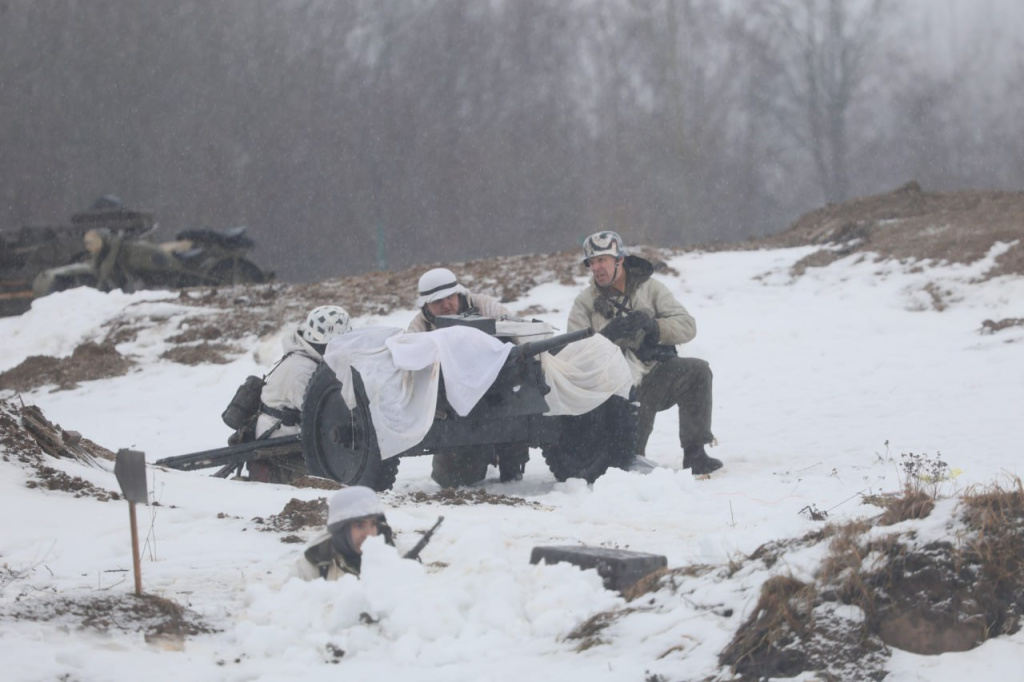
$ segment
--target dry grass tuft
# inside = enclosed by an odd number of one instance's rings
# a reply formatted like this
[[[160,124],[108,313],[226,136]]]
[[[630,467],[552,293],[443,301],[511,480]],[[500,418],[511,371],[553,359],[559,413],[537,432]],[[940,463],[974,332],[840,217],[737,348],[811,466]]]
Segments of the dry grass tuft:
[[[900,496],[889,499],[884,512],[877,524],[884,526],[890,526],[910,519],[923,519],[930,515],[935,505],[935,501],[933,497],[922,490],[908,486]]]
[[[790,576],[775,576],[764,583],[758,602],[752,614],[740,628],[738,634],[720,654],[720,664],[730,666],[741,675],[790,677],[804,670],[805,660],[799,649],[790,647],[795,640],[806,638],[814,626],[812,613],[817,595],[815,585],[805,583]]]

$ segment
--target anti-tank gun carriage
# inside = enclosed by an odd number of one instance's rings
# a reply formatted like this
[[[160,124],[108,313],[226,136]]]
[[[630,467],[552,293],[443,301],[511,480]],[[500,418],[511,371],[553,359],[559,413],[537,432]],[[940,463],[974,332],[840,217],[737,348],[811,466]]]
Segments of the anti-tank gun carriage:
[[[544,460],[556,479],[582,478],[591,483],[612,467],[626,468],[632,460],[636,441],[637,416],[628,369],[618,349],[590,329],[555,336],[547,323],[491,319],[462,315],[437,318],[440,331],[401,335],[398,329],[376,328],[357,330],[342,336],[328,347],[327,361],[316,370],[308,385],[301,414],[301,434],[162,459],[157,464],[184,470],[220,466],[222,475],[249,461],[302,454],[308,473],[352,485],[364,485],[381,491],[393,487],[401,458],[458,449],[486,456],[496,447],[517,444],[541,449]],[[376,356],[384,367],[395,360],[384,344],[389,337],[404,342],[425,343],[453,328],[461,328],[453,355],[465,360],[465,339],[485,337],[504,353],[492,379],[468,411],[462,396],[449,393],[443,360],[434,386],[428,381],[436,366],[427,363],[419,372],[394,368],[399,384],[420,387],[413,395],[398,396],[381,389],[380,373],[364,360]],[[430,414],[414,415],[413,424],[394,422],[394,412],[401,404],[425,405]]]
[[[383,450],[376,423],[389,406],[378,401],[388,393],[369,388],[356,363],[346,365],[350,389],[345,396],[344,378],[326,363],[315,372],[307,389],[302,414],[303,453],[309,473],[334,479],[349,485],[365,485],[378,490],[390,489],[396,479],[400,458],[459,448],[486,454],[491,447],[518,443],[541,449],[546,463],[558,481],[576,477],[592,482],[612,467],[626,468],[634,456],[637,423],[636,406],[630,394],[628,371],[618,350],[588,329],[552,337],[549,325],[537,322],[498,321],[472,316],[438,317],[439,334],[453,327],[473,328],[494,338],[514,342],[494,380],[466,414],[460,414],[454,397],[445,390],[447,382],[439,379],[433,418],[421,439],[401,451]],[[606,382],[584,388],[586,398],[572,395],[572,376],[553,374],[560,351],[589,338],[600,349],[587,360],[592,363],[622,362],[616,386]],[[550,410],[555,397],[561,409]],[[554,394],[550,379],[558,379]],[[593,379],[595,367],[588,372]]]

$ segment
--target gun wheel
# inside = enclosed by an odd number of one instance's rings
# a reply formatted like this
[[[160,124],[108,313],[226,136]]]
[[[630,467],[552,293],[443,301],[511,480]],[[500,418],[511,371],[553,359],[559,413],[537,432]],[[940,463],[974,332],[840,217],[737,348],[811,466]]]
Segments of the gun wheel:
[[[637,417],[635,405],[630,401],[613,395],[599,407],[584,415],[560,417],[563,421],[558,441],[543,448],[543,456],[550,470],[557,480],[564,481],[569,478],[582,478],[591,483],[605,473],[609,467],[626,468],[633,457],[637,436]]]
[[[363,485],[378,491],[388,490],[393,486],[397,476],[399,462],[397,458],[381,461],[375,434],[358,374],[353,374],[359,404],[350,411],[341,394],[342,386],[331,368],[322,364],[314,373],[306,392],[302,411],[301,426],[303,453],[307,469],[310,474],[335,480],[346,485]]]

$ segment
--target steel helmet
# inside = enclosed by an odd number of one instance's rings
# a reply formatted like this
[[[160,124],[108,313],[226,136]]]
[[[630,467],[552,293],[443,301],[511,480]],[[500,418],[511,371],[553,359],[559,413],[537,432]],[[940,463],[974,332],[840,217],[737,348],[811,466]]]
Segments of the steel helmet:
[[[468,290],[459,283],[454,273],[446,268],[434,268],[424,273],[420,278],[418,284],[418,292],[419,296],[416,303],[417,308],[421,308],[428,303],[442,299],[456,293],[468,295]]]
[[[327,524],[328,530],[332,530],[347,522],[357,519],[384,514],[384,509],[380,502],[378,497],[372,489],[362,486],[353,486],[337,490],[329,500]]]
[[[331,305],[317,306],[308,314],[306,319],[299,328],[299,335],[310,344],[319,345],[325,345],[334,337],[347,332],[351,329],[350,316],[343,307]]]
[[[585,239],[583,244],[584,256],[583,263],[589,266],[589,259],[596,256],[605,255],[610,255],[617,259],[625,257],[628,252],[621,237],[617,232],[611,231],[602,231],[590,235]]]

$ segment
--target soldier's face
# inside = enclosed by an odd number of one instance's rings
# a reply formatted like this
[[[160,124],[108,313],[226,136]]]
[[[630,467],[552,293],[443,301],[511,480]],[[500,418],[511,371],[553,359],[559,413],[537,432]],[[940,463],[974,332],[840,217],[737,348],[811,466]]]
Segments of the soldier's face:
[[[361,554],[361,548],[367,537],[379,535],[379,531],[376,519],[372,518],[366,518],[353,521],[350,526],[351,542],[352,547],[356,552]]]
[[[616,260],[613,256],[607,255],[593,256],[589,260],[589,266],[591,271],[598,286],[606,287],[612,284],[615,279],[616,273]]]
[[[426,304],[428,309],[432,315],[436,316],[441,315],[452,315],[458,313],[459,303],[458,292],[445,298],[430,302]]]

